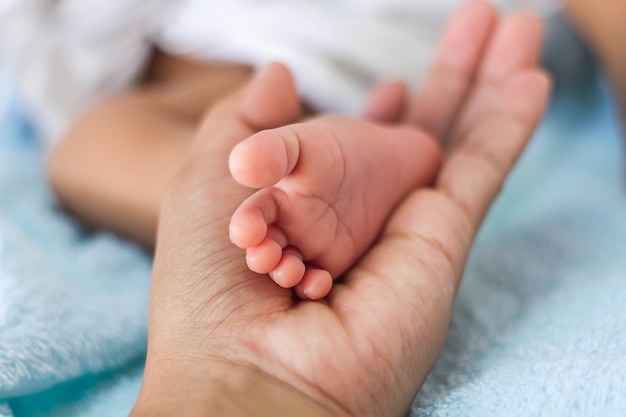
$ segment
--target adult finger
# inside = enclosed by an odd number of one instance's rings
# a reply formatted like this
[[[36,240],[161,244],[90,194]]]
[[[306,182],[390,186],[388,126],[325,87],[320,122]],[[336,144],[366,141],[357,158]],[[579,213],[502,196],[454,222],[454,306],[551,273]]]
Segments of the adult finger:
[[[487,2],[481,1],[472,1],[461,6],[451,19],[443,36],[431,71],[425,80],[414,100],[409,104],[406,121],[416,125],[438,138],[444,138],[458,111],[473,81],[482,56],[498,17],[495,8]]]
[[[289,70],[284,65],[277,63],[272,63],[256,73],[252,80],[238,91],[225,98],[208,110],[197,133],[191,155],[202,154],[205,149],[213,153],[222,146],[229,150],[237,143],[254,133],[261,130],[279,127],[285,124],[295,122],[299,117],[301,109],[294,81]]]
[[[482,219],[513,164],[531,135],[547,100],[549,82],[544,74],[538,71],[520,73],[508,83],[497,99],[498,104],[463,144],[446,162],[434,189],[418,189],[411,193],[393,214],[378,243],[335,288],[329,298],[329,305],[337,310],[345,324],[358,337],[368,337],[372,340],[383,340],[388,363],[404,365],[398,380],[406,382],[409,402],[421,384],[420,376],[425,377],[436,359],[446,335],[454,299],[470,247]],[[371,315],[372,306],[376,306],[376,315]],[[393,323],[393,333],[388,330],[389,323]]]
[[[389,289],[394,297],[421,300],[431,308],[444,308],[434,306],[429,300],[445,301],[451,303],[473,239],[487,211],[516,160],[527,143],[542,114],[547,101],[550,83],[547,76],[539,70],[521,72],[509,81],[503,88],[490,112],[455,152],[446,159],[433,189],[418,189],[412,192],[392,215],[378,245],[358,264],[356,270],[344,279],[350,288],[362,287],[361,291],[383,297],[383,289]],[[428,292],[438,292],[439,296],[431,295],[422,300],[424,294],[416,293],[428,287]]]
[[[404,115],[405,111],[407,92],[407,85],[402,81],[387,81],[379,84],[371,91],[364,110],[364,118],[375,122],[386,123],[395,123],[400,121]]]
[[[435,187],[444,193],[462,209],[473,228],[477,229],[512,167],[526,145],[542,115],[548,100],[550,85],[549,77],[541,70],[535,69],[520,72],[510,78],[498,94],[491,108],[467,134],[446,160]]]
[[[467,132],[490,108],[501,86],[516,72],[526,69],[536,68],[538,64],[543,36],[543,23],[537,16],[525,13],[518,13],[501,20],[489,45],[477,75],[473,88],[468,97],[463,111],[456,122],[448,140],[450,148],[454,148]]]

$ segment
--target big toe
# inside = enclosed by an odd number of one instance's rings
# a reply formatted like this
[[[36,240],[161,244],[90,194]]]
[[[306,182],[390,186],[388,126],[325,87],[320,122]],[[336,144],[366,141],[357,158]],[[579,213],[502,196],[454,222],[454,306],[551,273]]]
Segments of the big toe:
[[[288,160],[284,142],[279,135],[270,130],[261,132],[252,136],[235,146],[230,155],[229,162],[229,166],[231,174],[236,181],[242,185],[253,188],[261,188],[273,185],[288,174]]]

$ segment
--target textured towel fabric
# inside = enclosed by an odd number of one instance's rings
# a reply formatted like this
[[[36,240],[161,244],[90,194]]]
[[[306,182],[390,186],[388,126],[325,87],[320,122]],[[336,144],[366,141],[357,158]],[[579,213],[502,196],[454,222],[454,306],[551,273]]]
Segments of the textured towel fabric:
[[[413,406],[412,416],[576,416],[623,416],[626,404],[626,194],[621,173],[621,148],[615,116],[606,94],[593,82],[586,91],[561,92],[491,213],[474,248],[458,297],[446,346]],[[118,417],[128,414],[139,387],[145,339],[149,259],[135,247],[105,233],[88,233],[57,209],[43,180],[40,151],[15,112],[0,130],[0,398],[0,417]]]
[[[414,404],[413,416],[623,416],[626,409],[626,240],[626,187],[622,179],[622,142],[619,137],[618,123],[606,96],[593,91],[581,96],[562,95],[556,99],[550,112],[491,212],[475,246],[456,303],[449,336],[442,354]]]
[[[11,123],[1,123],[0,134],[0,403],[9,398],[17,398],[0,406],[0,416],[34,416],[47,409],[46,415],[65,415],[121,416],[127,413],[137,390],[142,368],[131,365],[141,359],[145,353],[148,290],[151,259],[139,249],[107,233],[89,233],[57,208],[44,180],[41,150],[27,125],[21,122],[20,112],[2,115]],[[126,367],[112,378],[110,372],[120,367]],[[92,393],[107,389],[107,398]],[[48,390],[52,394],[27,395]],[[66,409],[58,405],[71,404]]]

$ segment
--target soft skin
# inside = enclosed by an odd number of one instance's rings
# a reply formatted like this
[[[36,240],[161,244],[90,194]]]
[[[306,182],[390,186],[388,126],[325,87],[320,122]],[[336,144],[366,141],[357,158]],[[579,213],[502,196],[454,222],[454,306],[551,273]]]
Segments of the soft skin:
[[[404,416],[439,353],[446,333],[455,294],[475,234],[513,164],[529,139],[548,99],[549,82],[534,60],[537,45],[518,40],[520,58],[516,64],[496,65],[510,59],[493,46],[514,26],[525,28],[538,38],[539,24],[532,20],[521,26],[514,22],[528,16],[515,16],[499,22],[492,7],[480,2],[471,2],[457,13],[440,50],[436,65],[422,93],[413,99],[405,122],[417,124],[442,140],[447,131],[461,132],[445,141],[455,145],[449,149],[434,186],[413,190],[393,213],[377,242],[322,302],[295,301],[292,292],[249,271],[239,249],[230,244],[227,225],[233,212],[252,192],[236,183],[228,172],[228,155],[235,145],[257,131],[293,122],[298,118],[296,97],[281,97],[283,106],[265,106],[269,91],[286,84],[285,68],[272,65],[243,90],[222,101],[205,117],[193,143],[193,150],[166,193],[161,212],[150,303],[148,354],[142,389],[131,416]],[[369,114],[386,114],[381,108],[398,108],[398,94],[382,91]],[[481,34],[469,29],[477,26],[490,28]],[[428,91],[445,91],[452,93],[433,96]]]

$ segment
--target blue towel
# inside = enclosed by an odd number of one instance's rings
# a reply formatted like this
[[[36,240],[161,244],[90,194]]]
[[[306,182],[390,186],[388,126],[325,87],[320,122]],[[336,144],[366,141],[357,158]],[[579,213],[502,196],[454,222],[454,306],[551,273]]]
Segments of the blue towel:
[[[507,184],[483,227],[473,250],[456,303],[449,334],[443,352],[415,402],[412,411],[413,416],[626,416],[626,190],[622,174],[622,144],[617,116],[607,94],[600,85],[591,85],[587,91],[563,92],[555,99],[548,115]]]
[[[455,307],[449,336],[439,360],[413,405],[412,416],[624,416],[626,408],[626,194],[621,173],[621,147],[615,113],[606,92],[592,78],[583,92],[559,93],[542,125],[491,212],[474,247]],[[146,312],[151,258],[135,246],[104,232],[89,232],[58,209],[44,181],[41,153],[32,133],[15,110],[0,130],[0,417],[102,417],[127,415],[140,386],[146,338]]]
[[[16,106],[10,105],[0,126],[0,416],[122,416],[127,414],[139,389],[146,341],[147,302],[152,259],[139,248],[108,233],[87,231],[58,208],[45,182],[42,153],[34,134]]]

